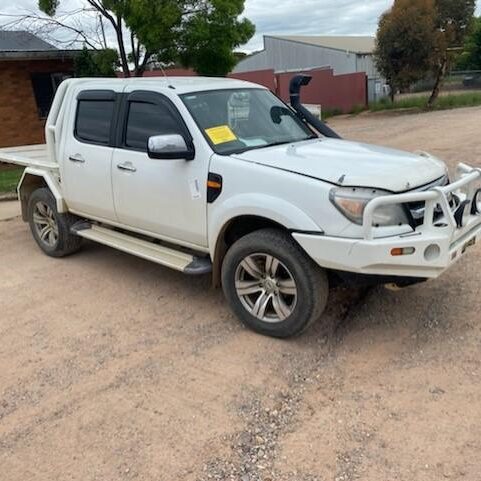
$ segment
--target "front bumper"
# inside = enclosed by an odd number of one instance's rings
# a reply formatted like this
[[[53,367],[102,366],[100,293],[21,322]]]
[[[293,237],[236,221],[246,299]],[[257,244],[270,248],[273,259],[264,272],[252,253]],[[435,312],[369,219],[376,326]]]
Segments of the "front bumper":
[[[363,230],[365,236],[361,239],[338,238],[321,235],[293,233],[293,237],[316,263],[325,268],[361,274],[423,278],[435,278],[461,258],[468,248],[477,243],[481,243],[481,212],[472,210],[481,177],[481,169],[475,169],[460,163],[457,172],[457,180],[447,186],[434,188],[426,191],[378,197],[370,202],[364,212]],[[424,222],[411,233],[381,238],[375,238],[376,230],[372,222],[375,210],[382,205],[403,204],[420,201],[425,202]],[[449,194],[457,195],[464,205],[464,212],[452,212],[448,199]],[[434,219],[434,211],[438,206],[443,210],[443,217]],[[410,254],[404,255],[392,255],[401,250]]]

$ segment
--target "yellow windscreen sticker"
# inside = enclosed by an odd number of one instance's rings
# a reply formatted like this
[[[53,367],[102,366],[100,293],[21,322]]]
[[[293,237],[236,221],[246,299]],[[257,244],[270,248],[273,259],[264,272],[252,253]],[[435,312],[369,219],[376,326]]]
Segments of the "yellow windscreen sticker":
[[[237,140],[237,137],[228,125],[224,125],[216,127],[211,128],[204,130],[214,145],[222,144],[225,143]]]

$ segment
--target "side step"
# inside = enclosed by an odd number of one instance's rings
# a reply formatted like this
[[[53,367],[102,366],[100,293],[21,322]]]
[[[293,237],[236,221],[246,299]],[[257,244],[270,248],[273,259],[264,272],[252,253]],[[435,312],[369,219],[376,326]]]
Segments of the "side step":
[[[177,250],[157,244],[107,228],[91,224],[82,220],[71,228],[72,232],[82,237],[116,249],[156,263],[191,275],[200,275],[212,272],[212,265],[209,257],[199,257]]]

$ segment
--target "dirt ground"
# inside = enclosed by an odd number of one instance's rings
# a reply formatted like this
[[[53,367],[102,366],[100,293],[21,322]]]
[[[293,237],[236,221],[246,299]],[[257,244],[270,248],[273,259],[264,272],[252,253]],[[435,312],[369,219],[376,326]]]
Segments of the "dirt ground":
[[[209,278],[191,278],[102,246],[89,244],[77,255],[57,261],[40,253],[13,205],[4,203],[0,205],[0,385],[0,479],[7,481],[126,480],[191,481],[225,480],[302,481],[393,481],[481,480],[481,317],[480,286],[481,250],[478,246],[440,279],[396,293],[379,288],[368,291],[333,291],[324,322],[331,326],[326,337],[320,324],[298,339],[285,342],[262,337],[245,330],[229,312],[220,292],[210,289]],[[464,161],[481,166],[481,108],[416,115],[374,115],[335,119],[331,124],[346,137],[414,150],[428,150],[451,162]]]

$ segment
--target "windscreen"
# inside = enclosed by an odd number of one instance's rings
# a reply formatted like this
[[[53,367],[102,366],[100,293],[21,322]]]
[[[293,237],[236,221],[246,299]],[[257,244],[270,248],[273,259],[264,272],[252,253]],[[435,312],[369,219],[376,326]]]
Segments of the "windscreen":
[[[306,140],[316,136],[286,105],[268,90],[258,89],[238,89],[234,90],[221,90],[184,94],[182,99],[199,127],[213,148],[217,153],[227,155],[270,146]]]

